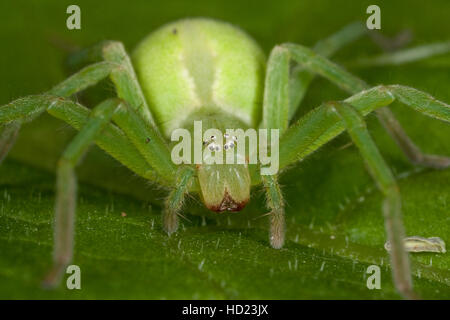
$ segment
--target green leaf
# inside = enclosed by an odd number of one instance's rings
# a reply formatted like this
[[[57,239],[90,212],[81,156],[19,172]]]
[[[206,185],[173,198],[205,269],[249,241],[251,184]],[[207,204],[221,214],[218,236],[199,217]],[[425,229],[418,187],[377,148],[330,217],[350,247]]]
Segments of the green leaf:
[[[282,250],[273,250],[268,243],[268,223],[261,188],[254,189],[249,206],[240,213],[218,215],[206,212],[195,198],[189,200],[180,232],[168,238],[161,229],[161,201],[166,192],[135,176],[96,147],[92,148],[77,171],[80,182],[76,223],[76,239],[74,263],[80,266],[82,274],[81,290],[66,290],[64,284],[55,291],[42,290],[39,284],[51,264],[55,164],[63,148],[74,134],[73,130],[46,115],[24,127],[10,156],[0,167],[0,298],[56,298],[245,299],[325,299],[329,298],[374,299],[400,298],[392,284],[388,253],[384,250],[385,234],[381,210],[382,196],[367,173],[357,150],[345,133],[296,166],[281,178],[287,204],[287,244]],[[274,44],[289,41],[310,45],[351,21],[366,19],[365,9],[371,1],[347,2],[337,9],[334,1],[322,1],[320,8],[316,1],[276,1],[258,2],[258,8],[246,3],[200,1],[188,4],[184,1],[151,7],[147,1],[134,1],[132,5],[109,1],[107,10],[93,1],[78,1],[82,11],[82,31],[70,31],[65,28],[65,1],[2,1],[0,11],[9,13],[2,20],[1,36],[3,40],[0,67],[5,85],[0,86],[0,103],[6,103],[16,97],[45,91],[66,77],[63,69],[65,53],[59,47],[63,44],[86,46],[106,38],[123,40],[129,50],[147,33],[165,22],[186,16],[211,16],[237,24],[254,36],[268,53]],[[398,179],[403,201],[403,212],[407,234],[427,237],[438,236],[450,244],[450,170],[435,171],[411,166],[373,116],[368,116],[368,124],[371,133]],[[450,28],[446,14],[450,9],[449,1],[437,1],[433,8],[420,1],[408,1],[408,5],[384,0],[380,5],[382,13],[382,31],[390,36],[408,27],[415,35],[413,44],[450,39]],[[378,84],[402,83],[428,92],[443,101],[450,102],[448,63],[434,64],[429,62],[448,61],[448,55],[423,63],[415,63],[400,67],[351,70],[369,83]],[[450,298],[450,254],[421,253],[411,255],[416,290],[424,298]],[[399,104],[391,107],[414,141],[427,152],[450,155],[450,125],[424,117]],[[344,98],[346,94],[322,79],[316,79],[309,90],[298,117],[324,101]],[[337,61],[348,61],[353,57],[379,51],[367,38],[349,46],[336,57]],[[381,290],[367,290],[367,267],[373,264],[381,266]],[[106,82],[82,97],[91,104],[112,93]],[[437,27],[442,38],[434,33]]]

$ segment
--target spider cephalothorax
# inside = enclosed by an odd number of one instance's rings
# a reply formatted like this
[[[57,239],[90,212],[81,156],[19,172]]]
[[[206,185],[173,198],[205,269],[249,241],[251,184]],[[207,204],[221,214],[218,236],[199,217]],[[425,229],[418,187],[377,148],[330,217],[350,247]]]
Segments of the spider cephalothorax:
[[[44,94],[20,98],[0,108],[0,123],[5,126],[0,140],[1,156],[5,155],[22,123],[33,119],[44,111],[68,123],[80,131],[62,155],[57,167],[57,189],[55,211],[54,265],[46,280],[47,285],[57,285],[64,268],[72,259],[76,187],[75,167],[88,147],[93,142],[136,174],[170,189],[163,215],[163,228],[170,234],[177,231],[178,219],[186,193],[198,193],[208,208],[217,212],[241,210],[249,200],[251,186],[263,185],[270,214],[270,243],[273,248],[282,248],[285,234],[284,202],[277,176],[346,130],[360,152],[385,199],[383,209],[394,278],[397,288],[406,297],[414,297],[408,258],[405,253],[400,194],[396,181],[373,141],[365,125],[364,117],[373,111],[412,162],[430,167],[443,168],[450,166],[450,158],[423,154],[412,142],[386,106],[397,100],[417,111],[443,121],[450,122],[450,106],[416,89],[398,85],[371,87],[328,59],[338,48],[368,32],[361,24],[349,25],[311,49],[291,43],[275,46],[267,60],[256,42],[241,30],[229,24],[209,19],[187,19],[170,23],[153,32],[140,43],[130,59],[121,42],[109,41],[77,54],[73,60],[83,64],[95,61]],[[314,74],[323,76],[351,94],[347,99],[323,104],[296,121],[292,119]],[[70,99],[72,95],[96,83],[109,76],[116,88],[118,98],[107,99],[91,110]],[[258,140],[258,160],[252,163],[252,152],[238,153],[239,141],[226,129],[243,130],[271,130],[261,136],[271,140]],[[240,163],[203,163],[216,155],[235,150]],[[179,159],[175,160],[172,155],[183,148],[175,144],[180,137],[198,136],[191,145],[187,142]],[[261,153],[266,145],[277,163],[267,171],[267,154]],[[200,147],[200,161],[193,161],[187,154],[192,148],[194,159]],[[204,126],[199,138],[195,126],[198,121]],[[208,133],[208,129],[217,129],[218,133]],[[432,54],[436,51],[430,48],[425,52]],[[411,50],[405,60],[411,61]],[[204,149],[210,153],[204,158]]]

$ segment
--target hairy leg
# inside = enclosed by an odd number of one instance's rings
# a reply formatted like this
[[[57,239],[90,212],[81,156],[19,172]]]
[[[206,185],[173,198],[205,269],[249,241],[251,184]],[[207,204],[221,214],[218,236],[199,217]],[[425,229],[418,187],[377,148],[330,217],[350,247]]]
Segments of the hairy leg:
[[[85,49],[71,56],[69,63],[73,66],[78,66],[102,60],[117,66],[109,75],[116,88],[118,97],[126,101],[128,105],[134,109],[146,122],[156,128],[156,126],[139,83],[130,59],[122,43],[117,41],[104,41],[93,47]]]
[[[383,211],[385,220],[385,226],[389,241],[393,244],[390,254],[394,281],[401,294],[406,298],[416,298],[412,288],[412,281],[408,257],[404,247],[403,241],[405,234],[402,220],[400,192],[394,177],[385,162],[367,130],[366,125],[361,115],[352,107],[349,104],[336,102],[327,104],[331,111],[339,115],[353,141],[358,148],[372,176],[376,182],[378,187],[385,196],[383,207]]]
[[[311,49],[295,44],[284,44],[280,47],[289,51],[290,55],[293,60],[310,72],[316,73],[328,79],[343,89],[354,94],[361,91],[369,89],[369,86],[363,81],[349,73],[345,70],[327,59],[317,54]],[[390,110],[386,108],[381,108],[376,110],[378,118],[383,125],[394,139],[410,161],[416,164],[437,168],[444,168],[450,166],[450,158],[440,156],[423,154],[420,150],[409,138]]]
[[[291,164],[304,158],[347,129],[363,155],[381,191],[385,194],[384,211],[388,236],[391,243],[396,242],[396,248],[392,255],[392,263],[395,283],[398,289],[405,297],[413,298],[408,262],[403,246],[403,227],[401,222],[400,205],[400,197],[394,180],[391,173],[385,164],[366,129],[362,117],[377,109],[388,105],[397,99],[413,109],[431,117],[450,123],[450,106],[421,91],[403,86],[393,85],[375,87],[350,97],[342,103],[332,103],[323,105],[311,111],[288,129],[280,141],[280,169],[285,168]]]
[[[163,229],[167,232],[169,236],[173,233],[177,231],[178,227],[178,216],[184,202],[185,196],[189,190],[189,186],[192,181],[194,175],[194,171],[192,167],[187,166],[180,168],[177,180],[176,187],[171,190],[168,197],[166,198],[165,205],[163,213]]]
[[[9,126],[19,123],[30,121],[42,113],[46,111],[53,116],[66,122],[79,131],[88,121],[91,110],[70,100],[56,96],[44,95],[38,95],[36,96],[30,96],[18,99],[6,105],[0,107],[0,124],[5,124]],[[101,135],[95,138],[96,144],[121,163],[137,174],[149,180],[155,180],[156,173],[134,146],[121,129],[109,123],[104,129]]]
[[[96,84],[100,81],[109,76],[115,85],[118,96],[127,102],[146,122],[157,130],[137,79],[129,58],[123,46],[120,42],[108,41],[100,44],[91,49],[83,50],[81,55],[84,60],[102,60],[104,61],[94,63],[85,67],[48,91],[45,95],[52,95],[64,97],[68,97],[78,92]],[[25,121],[31,121],[46,109],[39,107],[34,108],[30,105],[26,106],[29,110],[28,114],[23,108],[17,107],[17,112],[21,114],[16,124],[7,124],[0,137],[0,160],[4,158],[13,144],[21,123]],[[8,108],[15,108],[16,105],[27,100],[18,99],[15,101],[2,107],[3,109]],[[14,110],[9,110],[9,115],[14,116]],[[6,118],[2,123],[9,122]]]
[[[114,116],[114,121],[119,122],[128,128],[127,136],[131,136],[131,140],[147,161],[160,176],[161,183],[171,185],[174,180],[174,166],[170,159],[170,153],[165,141],[155,126],[141,89],[138,82],[129,58],[121,42],[107,41],[91,49],[83,51],[92,58],[105,60],[87,66],[50,90],[47,95],[66,97],[95,84],[109,75],[116,86],[118,96],[126,101],[128,107],[122,106]],[[33,106],[27,98],[22,98],[2,107],[7,115],[14,118],[14,113],[18,112],[16,119],[20,122],[32,120],[46,109],[44,105],[37,107]],[[9,150],[12,140],[8,138],[8,143],[0,144],[0,150]],[[61,115],[70,121],[70,115],[65,115],[65,111],[70,112],[73,108],[61,110]],[[7,135],[10,130],[5,129],[3,136]],[[12,121],[6,118],[0,123]],[[23,107],[16,106],[23,103]],[[156,174],[151,176],[155,178]]]
[[[280,137],[288,127],[289,123],[315,74],[301,65],[297,65],[291,70],[290,65],[291,55],[289,50],[280,46],[276,46],[272,51],[268,60],[265,84],[263,107],[263,117],[261,127],[269,129],[278,129]],[[270,211],[270,242],[273,248],[280,248],[284,245],[285,231],[284,202],[276,176],[261,176],[266,192],[267,205]],[[316,44],[314,49],[326,56],[331,55],[341,47],[363,35],[367,30],[359,23],[354,23],[344,28],[328,38]]]
[[[270,211],[269,215],[270,217],[270,231],[269,235],[270,243],[273,248],[278,249],[282,248],[285,238],[285,218],[284,201],[276,175],[263,175],[262,179],[265,190],[267,206]]]
[[[25,97],[0,107],[0,123],[7,124],[0,138],[0,151],[4,157],[9,149],[12,139],[22,122],[32,120],[46,110],[54,116],[64,120],[81,131],[68,147],[59,163],[57,171],[58,175],[56,209],[54,266],[45,283],[50,286],[57,284],[63,269],[72,256],[73,220],[75,209],[75,201],[76,185],[74,169],[80,155],[88,146],[82,143],[95,142],[121,162],[133,169],[141,175],[151,180],[159,180],[161,184],[173,186],[175,179],[176,167],[170,159],[170,152],[166,143],[154,123],[128,56],[122,44],[118,42],[106,42],[99,47],[100,56],[104,61],[88,66],[53,88],[45,95]],[[97,114],[97,108],[103,109],[99,105],[93,112],[65,98],[96,83],[109,75],[116,87],[118,96],[127,102],[129,106],[124,103],[114,109],[114,114]],[[94,128],[99,122],[108,134],[98,135]],[[180,198],[175,193],[168,197],[173,197],[171,204],[175,205]],[[120,128],[109,123],[111,117]],[[119,138],[118,142],[112,138]]]
[[[0,135],[0,163],[3,161],[14,144],[21,126],[21,125],[20,121],[15,121],[10,123],[3,126],[3,129]]]
[[[12,127],[19,123],[33,119],[45,111],[54,116],[65,121],[80,131],[66,150],[58,164],[57,173],[57,195],[55,207],[56,218],[55,227],[55,242],[54,265],[44,284],[52,287],[58,283],[63,270],[72,256],[73,222],[75,207],[76,182],[74,171],[74,167],[84,151],[91,142],[95,142],[102,148],[122,163],[138,174],[150,180],[159,181],[166,186],[174,186],[170,182],[175,175],[175,166],[170,160],[170,154],[165,143],[156,131],[135,113],[132,108],[127,107],[117,99],[108,100],[97,107],[92,111],[72,101],[57,96],[41,95],[22,98],[0,108],[0,123],[5,123]],[[124,127],[117,127],[110,123],[111,118]],[[160,180],[162,176],[167,179]]]
[[[332,35],[320,41],[313,47],[313,51],[324,57],[330,57],[340,49],[350,43],[357,40],[367,33],[367,28],[361,23],[357,22],[346,26]],[[291,120],[298,108],[305,95],[308,88],[314,77],[314,72],[312,72],[300,64],[298,64],[291,70],[289,82],[289,100],[290,104],[289,113],[289,120]]]
[[[89,119],[65,150],[58,163],[57,172],[57,181],[55,211],[53,265],[51,270],[43,282],[46,287],[53,287],[60,283],[61,277],[66,267],[72,259],[73,255],[74,225],[76,206],[76,178],[74,169],[81,157],[96,137],[110,120],[119,103],[118,99],[113,99],[104,101],[93,109]]]
[[[355,41],[365,35],[369,35],[379,46],[381,41],[376,41],[381,38],[384,46],[398,46],[398,40],[387,39],[375,30],[368,30],[366,26],[359,22],[355,22],[346,26],[330,36],[316,43],[312,50],[323,57],[329,58],[342,48],[350,43]],[[290,103],[289,120],[291,120],[298,108],[310,84],[314,77],[314,73],[305,68],[300,64],[293,67],[290,73],[289,86],[289,99]],[[398,52],[399,57],[408,56],[411,61],[422,59],[426,57],[443,53],[442,44],[433,44],[423,48],[419,47],[407,49]],[[392,54],[384,54],[386,60],[400,60],[400,64],[406,60],[402,58],[398,59],[391,57]],[[353,66],[354,62],[344,64]],[[423,55],[417,54],[419,50]],[[374,58],[368,58],[371,60],[377,60]],[[425,51],[428,55],[424,55]],[[399,52],[406,52],[404,54]]]
[[[294,163],[303,159],[323,145],[344,131],[345,127],[341,120],[334,113],[330,113],[326,107],[322,105],[309,112],[286,130],[280,141],[280,170],[281,170]],[[410,87],[395,85],[380,86],[365,90],[346,99],[344,101],[354,107],[360,115],[365,116],[373,111],[388,105],[397,100],[417,111],[433,118],[441,120],[446,122],[450,122],[450,105],[440,101],[428,94]]]
[[[97,63],[86,67],[63,82],[52,89],[50,93],[55,95],[68,96],[94,84],[109,74],[116,86],[118,96],[126,101],[128,104],[122,104],[113,116],[113,120],[120,126],[124,126],[123,130],[147,161],[161,177],[170,182],[174,181],[174,172],[175,166],[170,160],[170,152],[165,141],[153,123],[150,112],[141,91],[128,57],[121,43],[115,42],[108,42],[99,46],[106,61]]]
[[[424,59],[434,56],[439,55],[446,54],[450,52],[450,41],[445,42],[435,43],[394,51],[396,52],[385,53],[371,57],[361,58],[351,62],[345,64],[352,67],[369,67],[391,65],[395,66],[413,62]]]
[[[167,184],[174,185],[176,178],[177,167],[171,159],[171,154],[168,146],[166,142],[157,130],[146,122],[133,108],[125,104],[121,104],[116,111],[112,119],[119,127],[142,155],[158,174],[159,178],[157,181],[163,184]]]
[[[268,60],[265,82],[265,86],[263,104],[263,117],[261,125],[263,128],[280,130],[280,137],[289,125],[289,111],[290,107],[289,100],[289,70],[290,58],[289,51],[281,47],[277,46],[272,50]]]

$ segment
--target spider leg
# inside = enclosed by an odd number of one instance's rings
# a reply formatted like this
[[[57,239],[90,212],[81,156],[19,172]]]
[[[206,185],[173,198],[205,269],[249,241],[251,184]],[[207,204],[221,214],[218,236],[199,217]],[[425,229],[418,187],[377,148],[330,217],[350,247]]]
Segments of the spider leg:
[[[99,60],[103,59],[106,63],[117,66],[110,71],[109,75],[116,88],[117,96],[127,103],[120,106],[113,116],[113,120],[118,124],[151,166],[158,172],[159,176],[167,181],[172,185],[175,181],[175,176],[176,168],[171,160],[169,148],[156,126],[138,81],[129,57],[122,43],[115,41],[105,41],[94,47],[82,51],[78,56],[78,63],[95,60]],[[59,94],[61,91],[53,91],[54,94]]]
[[[364,35],[369,35],[377,44],[377,40],[376,36],[380,37],[379,33],[374,30],[368,30],[366,26],[359,22],[355,22],[346,26],[330,36],[316,43],[313,48],[313,51],[322,56],[328,58],[335,54],[339,50],[346,45],[360,38]],[[289,116],[289,120],[291,120],[300,105],[309,86],[314,77],[314,72],[305,69],[303,65],[299,64],[294,66],[290,72],[289,87],[289,99],[290,103]],[[429,55],[433,55],[438,54],[437,50],[432,50],[432,47],[428,51]],[[392,40],[383,37],[384,43],[389,42]],[[416,54],[416,59],[424,58]]]
[[[107,62],[99,62],[87,66],[63,81],[49,90],[48,94],[53,95],[57,95],[63,97],[69,97],[74,94],[96,84],[100,81],[107,77],[114,69],[118,68],[118,65],[113,63]]]
[[[280,140],[280,159],[279,168],[283,169],[292,164],[301,160],[338,135],[345,129],[342,121],[332,113],[328,112],[326,107],[322,105],[309,112],[290,127],[286,131]],[[387,86],[379,86],[363,91],[344,100],[344,101],[352,105],[363,117],[371,112],[388,105],[397,100],[417,111],[433,118],[441,120],[446,122],[450,122],[450,105],[440,101],[428,94],[413,88],[399,85],[391,85]]]
[[[367,28],[361,22],[356,22],[346,26],[330,36],[316,43],[312,50],[324,57],[330,57],[340,49],[346,45],[358,39],[367,33]],[[314,77],[314,73],[303,67],[303,66],[299,64],[292,68],[289,81],[289,100],[290,104],[289,113],[289,120],[291,120],[300,105],[309,86]]]
[[[300,65],[311,72],[316,73],[326,78],[343,89],[353,94],[365,90],[369,89],[369,86],[361,80],[327,59],[319,55],[310,49],[296,44],[288,44],[290,43],[279,46],[289,51],[291,58]],[[441,156],[424,154],[411,140],[405,132],[390,110],[386,108],[381,108],[376,111],[379,120],[396,142],[411,162],[419,165],[437,168],[445,168],[450,166],[450,158]]]
[[[283,246],[285,238],[285,218],[284,201],[282,193],[276,175],[261,175],[262,179],[265,190],[267,202],[267,206],[270,211],[270,232],[269,237],[271,246],[276,249],[279,249]]]
[[[177,180],[176,187],[172,189],[165,201],[165,205],[163,213],[163,227],[166,232],[170,235],[175,232],[178,228],[178,216],[182,206],[184,202],[185,196],[189,190],[189,186],[192,181],[194,174],[193,168],[189,166],[185,166],[180,168]]]
[[[0,162],[5,158],[12,146],[23,122],[31,121],[45,111],[45,104],[46,102],[35,96],[37,100],[34,102],[43,102],[44,104],[39,106],[33,105],[33,97],[28,97],[16,100],[2,107],[2,115],[5,117],[0,123],[3,124],[3,130],[0,137]],[[100,62],[88,66],[79,71],[51,89],[46,94],[64,97],[68,97],[75,93],[94,85],[109,75],[113,69],[118,67],[110,62]],[[9,117],[17,119],[13,123]]]
[[[76,195],[77,183],[74,169],[82,156],[91,144],[110,120],[114,111],[121,102],[117,99],[110,99],[101,103],[93,109],[88,120],[64,151],[58,163],[57,170],[57,185],[56,190],[54,240],[53,263],[51,270],[46,277],[44,281],[44,286],[49,287],[53,287],[59,284],[64,271],[67,265],[71,262],[73,255],[74,225],[76,206]]]
[[[87,66],[50,90],[47,94],[66,97],[95,84],[109,75],[115,85],[118,97],[126,101],[126,107],[124,103],[116,113],[113,118],[115,122],[126,127],[126,134],[148,162],[160,176],[160,181],[164,184],[173,183],[175,179],[175,167],[171,161],[169,149],[154,122],[139,84],[130,60],[122,44],[115,41],[106,41],[93,48],[83,51],[85,60],[103,59],[104,60]],[[45,110],[44,106],[33,109],[33,106],[26,106],[31,109],[28,113],[20,108],[16,109],[26,118],[19,121],[28,121],[33,119]],[[7,137],[11,129],[4,129],[3,137]],[[0,145],[0,149],[7,151],[8,147]],[[26,100],[17,99],[12,105]],[[7,114],[14,115],[14,110]],[[6,118],[4,122],[10,122]]]
[[[176,178],[176,171],[177,167],[172,160],[170,151],[168,145],[158,131],[144,120],[138,112],[131,107],[125,104],[121,104],[117,109],[112,118],[115,123],[122,129],[125,134],[137,149],[158,174],[161,178],[168,182],[170,185],[174,185]]]
[[[175,164],[171,161],[170,154],[168,147],[164,140],[156,130],[143,119],[140,116],[134,109],[125,104],[121,104],[116,108],[115,112],[112,116],[112,120],[117,124],[124,134],[140,153],[140,158],[144,158],[146,162],[152,166],[154,170],[150,176],[150,180],[157,181],[161,184],[167,186],[171,186],[176,185],[178,189],[170,194],[167,202],[168,208],[167,212],[172,212],[177,213],[182,204],[184,195],[187,191],[187,187],[192,174],[188,177],[184,175],[190,172],[191,168],[187,168],[179,176],[183,179],[178,181],[180,185],[175,184],[176,168]],[[58,110],[49,110],[49,113],[70,123],[73,116],[65,116],[66,109],[60,109]],[[176,231],[176,220],[171,226],[168,221],[173,221],[177,218],[168,219],[163,219],[169,223],[165,224],[165,229],[170,233]],[[125,155],[125,161],[119,160],[125,164],[129,155]],[[149,178],[148,170],[147,173],[147,178]],[[181,194],[178,193],[183,190]],[[105,148],[106,151],[110,151]]]
[[[157,181],[166,186],[174,186],[171,182],[176,168],[170,158],[170,153],[164,140],[160,137],[158,132],[149,125],[132,109],[116,98],[105,101],[92,110],[86,108],[72,101],[58,96],[44,95],[38,95],[18,99],[0,108],[0,123],[7,125],[7,129],[12,128],[19,123],[32,120],[45,111],[57,118],[64,120],[76,129],[80,131],[65,151],[58,164],[57,173],[57,192],[55,208],[56,217],[55,221],[55,240],[54,265],[44,284],[51,286],[56,285],[60,279],[61,273],[72,256],[73,228],[73,220],[75,209],[75,201],[76,185],[74,168],[83,153],[92,141],[119,161],[141,176],[150,180]],[[11,136],[4,130],[1,138]],[[118,127],[110,123],[111,119],[119,123]]]
[[[15,121],[5,125],[1,133],[0,134],[0,163],[2,162],[7,155],[14,144],[16,140],[18,133],[20,129],[21,125],[20,121]]]
[[[381,54],[375,56],[362,58],[356,60],[351,62],[345,64],[352,67],[368,67],[392,65],[396,66],[417,61],[428,58],[433,56],[445,54],[450,52],[450,41],[442,42],[423,45],[418,46]]]
[[[272,50],[268,61],[265,82],[265,86],[263,104],[263,117],[261,127],[269,129],[280,129],[280,137],[286,128],[287,130],[289,119],[289,74],[289,51],[281,47],[276,47]]]
[[[384,208],[387,233],[390,241],[396,242],[396,252],[392,254],[392,263],[395,283],[400,292],[407,297],[413,297],[409,280],[407,256],[404,252],[402,239],[403,233],[400,212],[400,200],[395,182],[367,132],[362,117],[377,109],[388,105],[397,100],[417,111],[434,118],[450,123],[450,106],[421,91],[408,87],[396,85],[379,86],[361,92],[348,98],[342,103],[331,103],[322,105],[308,113],[288,129],[282,137],[280,143],[280,169],[285,168],[289,165],[304,158],[347,129],[355,143],[360,149],[379,187],[386,197]]]
[[[64,121],[76,129],[81,130],[88,120],[91,110],[81,105],[70,100],[55,96],[45,95],[39,95],[35,96],[30,96],[18,99],[6,105],[0,107],[0,124],[4,124],[6,127],[13,126],[23,122],[30,121],[45,111],[55,117]],[[157,178],[157,174],[153,168],[149,165],[145,159],[133,145],[120,128],[109,123],[103,130],[101,135],[97,136],[95,140],[96,144],[121,163],[137,174],[145,178],[153,181]],[[6,137],[4,128],[2,137]],[[0,141],[4,141],[1,137]],[[5,149],[3,143],[3,150]]]
[[[263,106],[263,116],[261,127],[269,129],[279,129],[280,137],[288,127],[289,123],[306,91],[309,84],[314,77],[314,73],[299,64],[290,71],[290,58],[291,54],[288,49],[277,45],[271,52],[268,62],[265,82],[265,86]],[[280,248],[284,245],[285,229],[285,218],[284,203],[277,176],[268,176],[260,175],[266,191],[267,207],[271,210],[270,219],[270,242],[273,248]],[[328,38],[317,43],[315,47],[316,50],[327,56],[331,55],[341,47],[366,33],[366,30],[362,24],[358,23],[354,23],[347,26]]]
[[[353,141],[358,148],[374,180],[385,197],[383,208],[385,222],[385,226],[389,241],[393,244],[391,252],[391,261],[394,281],[397,288],[404,297],[410,299],[417,297],[413,291],[411,275],[408,257],[404,248],[403,239],[405,234],[402,220],[400,192],[394,177],[381,155],[377,147],[373,141],[366,127],[366,125],[361,115],[352,107],[349,104],[336,102],[337,103],[329,103],[328,107],[342,119],[345,127]]]
[[[118,41],[104,41],[91,48],[85,49],[71,56],[69,63],[73,66],[78,66],[103,60],[117,66],[110,72],[110,77],[116,88],[118,97],[126,101],[128,105],[132,107],[145,121],[156,128],[156,126],[139,83],[130,59],[122,43]]]
[[[94,84],[109,75],[116,86],[118,96],[129,103],[129,107],[124,104],[119,106],[106,122],[112,118],[119,125],[119,131],[115,126],[108,124],[109,133],[121,138],[121,144],[102,134],[91,139],[97,138],[97,143],[120,161],[136,171],[141,175],[154,180],[158,179],[163,185],[173,185],[176,169],[170,158],[170,152],[167,145],[154,124],[152,117],[133,70],[130,60],[121,43],[115,42],[108,42],[100,46],[101,56],[106,60],[86,67],[49,91],[49,94],[60,97],[45,95],[20,99],[0,108],[0,123],[9,123],[1,136],[8,138],[13,127],[13,121],[30,121],[46,110],[51,114],[68,122],[80,131],[79,135],[85,136],[84,130],[80,123],[84,115],[86,119],[90,114],[84,107],[62,98],[69,96]],[[70,232],[74,208],[69,207],[66,215],[58,214],[65,205],[75,201],[71,195],[75,193],[74,176],[66,165],[58,167],[58,189],[65,188],[64,196],[58,196],[56,204],[57,221],[55,240],[55,265],[47,280],[49,286],[58,282],[61,271],[72,251],[69,247],[72,243],[67,239],[62,239],[58,230],[64,227],[69,238]],[[89,116],[85,125],[86,127],[92,121]],[[130,145],[132,150],[130,154],[123,152],[130,151]],[[149,163],[153,169],[147,168]],[[7,150],[6,143],[3,149]]]

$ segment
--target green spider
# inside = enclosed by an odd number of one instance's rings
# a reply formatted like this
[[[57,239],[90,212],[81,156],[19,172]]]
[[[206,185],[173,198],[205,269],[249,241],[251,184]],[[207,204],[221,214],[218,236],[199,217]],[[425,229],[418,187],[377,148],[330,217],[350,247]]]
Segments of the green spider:
[[[394,282],[403,297],[414,298],[409,261],[403,246],[404,232],[402,223],[400,194],[396,181],[366,129],[364,117],[374,110],[383,125],[411,161],[417,164],[437,168],[450,166],[450,158],[423,154],[410,140],[386,106],[397,100],[431,117],[450,122],[450,106],[416,89],[398,85],[371,87],[326,58],[341,47],[368,32],[361,24],[351,24],[319,43],[312,49],[289,43],[276,46],[267,60],[256,42],[239,29],[229,24],[208,19],[198,18],[177,21],[166,25],[153,32],[139,44],[132,57],[133,65],[121,42],[109,41],[75,55],[73,62],[88,65],[44,94],[20,98],[0,108],[0,122],[4,127],[0,139],[0,159],[4,158],[12,145],[22,123],[33,120],[45,111],[80,131],[65,150],[57,165],[53,266],[46,279],[47,286],[58,285],[65,267],[71,262],[73,251],[74,219],[76,204],[76,179],[74,168],[90,144],[94,143],[138,175],[168,188],[169,192],[163,215],[163,227],[169,235],[177,230],[180,211],[187,193],[198,193],[206,206],[214,211],[241,210],[249,200],[251,187],[263,184],[270,213],[270,245],[277,249],[283,247],[285,232],[284,202],[277,175],[260,175],[260,166],[219,164],[203,165],[175,165],[171,158],[169,143],[171,132],[178,127],[192,130],[193,120],[201,120],[205,129],[263,128],[279,130],[279,169],[283,172],[341,133],[347,131],[363,157],[374,180],[385,197],[383,210],[390,249]],[[290,122],[315,74],[325,77],[353,95],[345,100],[325,103],[310,112],[294,123]],[[107,99],[91,110],[68,98],[108,77],[114,82],[118,98]],[[392,61],[407,61],[419,58],[413,49],[393,54]],[[430,45],[426,54],[441,53],[450,49],[448,43],[437,48]],[[389,62],[389,56],[383,56],[382,61]]]

